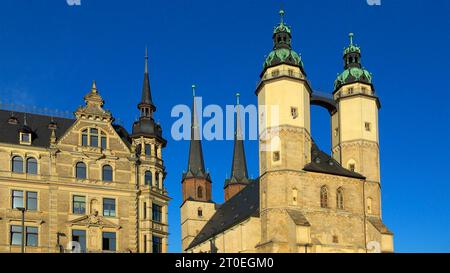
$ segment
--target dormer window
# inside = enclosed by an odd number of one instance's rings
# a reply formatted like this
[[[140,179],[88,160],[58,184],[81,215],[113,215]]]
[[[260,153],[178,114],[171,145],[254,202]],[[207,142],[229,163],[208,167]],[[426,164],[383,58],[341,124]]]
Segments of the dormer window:
[[[84,129],[81,133],[81,146],[86,147],[97,147],[102,149],[103,150],[107,149],[107,138],[106,133],[96,128],[87,128],[89,129]]]
[[[23,132],[21,132],[20,135],[20,144],[27,145],[31,145],[31,133]]]

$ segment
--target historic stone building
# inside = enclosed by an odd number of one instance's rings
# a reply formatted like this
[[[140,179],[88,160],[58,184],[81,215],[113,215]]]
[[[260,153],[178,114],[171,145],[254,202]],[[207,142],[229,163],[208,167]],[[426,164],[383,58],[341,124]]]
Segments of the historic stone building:
[[[104,102],[94,82],[91,90],[84,98],[86,105],[76,110],[74,120],[19,112],[0,110],[0,252],[20,252],[24,243],[24,252],[60,252],[76,249],[79,244],[81,252],[132,252],[151,253],[167,251],[168,222],[167,207],[170,199],[164,186],[165,172],[162,151],[166,144],[160,125],[155,122],[153,116],[156,109],[151,96],[148,71],[148,58],[146,54],[144,84],[139,105],[140,119],[134,123],[131,135],[121,126],[115,124],[112,114],[103,108]],[[22,210],[25,219],[22,223]]]
[[[284,23],[281,10],[281,23],[275,27],[273,34],[274,47],[266,59],[259,84],[256,90],[259,108],[260,149],[259,156],[260,177],[254,181],[248,178],[244,149],[238,123],[235,141],[231,177],[225,181],[225,203],[218,205],[211,200],[211,178],[205,168],[200,140],[194,137],[198,134],[196,111],[193,111],[192,136],[190,147],[188,169],[182,178],[183,203],[181,207],[182,245],[184,252],[283,252],[303,253],[326,252],[357,252],[362,253],[376,251],[393,252],[393,234],[382,222],[379,150],[378,114],[380,104],[369,72],[362,68],[360,48],[353,44],[353,34],[349,45],[344,52],[344,69],[335,82],[333,95],[328,97],[316,94],[312,89],[301,58],[291,47],[291,28]],[[314,142],[310,132],[310,105],[323,106],[330,111],[332,142],[332,156],[328,155],[320,150]],[[278,112],[272,112],[270,108],[277,108]]]

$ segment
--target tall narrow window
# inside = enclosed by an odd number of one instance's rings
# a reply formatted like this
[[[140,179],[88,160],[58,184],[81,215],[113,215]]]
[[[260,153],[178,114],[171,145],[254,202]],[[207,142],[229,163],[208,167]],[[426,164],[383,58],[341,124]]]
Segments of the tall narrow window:
[[[152,238],[152,242],[153,248],[152,246],[153,253],[162,253],[162,238],[155,236],[153,236]]]
[[[84,230],[72,230],[72,241],[80,243],[81,253],[86,253],[86,231]]]
[[[147,157],[151,156],[151,145],[149,144],[145,144],[145,154]]]
[[[86,179],[87,177],[86,165],[82,162],[80,162],[76,164],[76,178],[79,179]]]
[[[84,215],[86,212],[86,200],[84,196],[73,196],[73,206],[72,204],[73,210],[73,214]]]
[[[197,197],[199,198],[203,198],[203,189],[200,185],[197,189]]]
[[[25,208],[24,205],[24,193],[23,191],[19,191],[16,190],[12,191],[12,208],[14,209],[21,208]]]
[[[12,159],[12,172],[17,173],[23,173],[23,161],[22,157],[18,156],[14,156]]]
[[[371,130],[371,123],[369,122],[365,122],[365,130],[370,132]]]
[[[113,180],[113,170],[111,166],[109,165],[104,165],[102,169],[102,180],[105,182],[112,182]]]
[[[143,219],[147,219],[147,204],[145,201],[143,204]]]
[[[158,189],[159,188],[160,176],[159,172],[156,172],[155,177],[156,182],[155,180],[155,185]]]
[[[111,217],[115,217],[116,215],[116,200],[114,199],[105,198],[104,200],[103,198],[103,216]]]
[[[88,130],[86,129],[82,131],[82,146],[86,146],[84,147],[88,146]]]
[[[337,208],[341,210],[345,209],[344,208],[344,192],[342,188],[339,188],[337,191],[336,198],[337,204]]]
[[[144,177],[145,186],[146,185],[151,186],[152,184],[152,173],[150,171],[146,171]]]
[[[103,232],[102,235],[102,250],[105,251],[112,252],[116,251],[116,233],[110,232]]]
[[[36,211],[38,207],[38,196],[37,192],[27,192],[26,195],[26,207],[28,211]]]
[[[328,208],[328,190],[326,186],[324,186],[321,188],[320,195],[320,203],[322,208]]]
[[[27,166],[26,170],[27,174],[37,175],[37,170],[38,164],[36,159],[34,158],[28,158],[27,161]]]
[[[203,217],[203,213],[202,208],[198,208],[198,217]]]
[[[291,115],[293,119],[296,119],[298,116],[298,108],[296,107],[291,107]]]
[[[98,137],[98,129],[92,128],[90,130],[90,146],[93,147],[97,147],[99,146],[98,139],[99,135]]]
[[[26,246],[38,247],[38,228],[36,227],[26,227]]]
[[[107,148],[107,138],[105,133],[103,132],[101,132],[101,148],[102,150],[106,150]]]
[[[153,203],[152,206],[152,219],[153,221],[161,223],[162,221],[162,207],[158,205]]]

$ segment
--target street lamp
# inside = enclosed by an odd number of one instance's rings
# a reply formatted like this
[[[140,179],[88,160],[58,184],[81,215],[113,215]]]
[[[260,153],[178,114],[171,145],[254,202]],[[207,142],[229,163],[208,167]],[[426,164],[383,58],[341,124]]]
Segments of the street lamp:
[[[26,209],[24,208],[17,208],[22,214],[22,236],[21,249],[21,253],[25,253],[25,213]]]

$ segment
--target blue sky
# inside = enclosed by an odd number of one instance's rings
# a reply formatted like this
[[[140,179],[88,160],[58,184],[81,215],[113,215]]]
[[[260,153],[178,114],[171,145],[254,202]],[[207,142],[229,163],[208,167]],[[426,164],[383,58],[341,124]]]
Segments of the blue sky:
[[[68,6],[65,0],[49,0],[29,1],[3,0],[0,9],[0,99],[28,105],[73,112],[83,102],[82,97],[89,91],[92,80],[96,81],[108,109],[129,129],[138,114],[136,107],[142,87],[144,47],[149,46],[151,82],[153,97],[158,109],[156,116],[161,123],[169,143],[164,155],[168,173],[166,185],[173,200],[170,205],[170,251],[178,252],[181,248],[179,207],[181,203],[181,174],[187,165],[188,142],[171,140],[170,131],[174,119],[169,116],[175,104],[191,104],[191,84],[195,82],[205,104],[234,104],[236,91],[241,92],[243,104],[256,104],[255,88],[265,55],[272,49],[272,27],[279,21],[278,12],[280,1],[245,0],[207,1],[82,0],[79,7]],[[303,1],[285,0],[286,22],[293,27],[293,47],[302,55],[309,78],[315,90],[331,92],[336,74],[342,70],[342,48],[348,44],[347,34],[354,31],[356,43],[361,46],[364,66],[373,73],[375,86],[382,103],[380,114],[381,163],[384,222],[396,233],[395,246],[397,252],[450,252],[450,181],[448,153],[450,149],[450,121],[448,105],[450,98],[450,16],[450,2],[445,0],[389,0],[381,0],[381,6],[368,6],[365,0],[317,0]],[[204,142],[205,161],[214,181],[214,201],[223,202],[223,181],[231,169],[232,141]],[[312,134],[323,150],[330,151],[330,122],[326,110],[312,107]],[[258,176],[257,141],[247,141],[246,145],[250,175]]]

